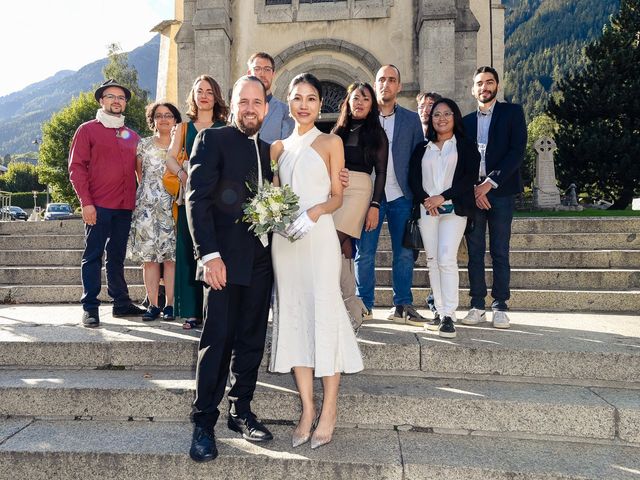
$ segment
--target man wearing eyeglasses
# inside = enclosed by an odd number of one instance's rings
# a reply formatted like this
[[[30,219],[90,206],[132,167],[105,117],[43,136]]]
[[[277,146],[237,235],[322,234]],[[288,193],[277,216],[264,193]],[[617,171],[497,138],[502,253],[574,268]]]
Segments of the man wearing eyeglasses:
[[[271,88],[275,72],[275,63],[273,58],[268,54],[264,52],[257,52],[250,57],[247,63],[248,68],[247,75],[256,76],[263,84],[267,92],[268,109],[268,113],[265,118],[259,133],[260,138],[267,143],[272,143],[276,140],[281,140],[288,137],[293,130],[294,124],[293,120],[289,115],[288,105],[273,96]]]
[[[81,275],[83,287],[81,302],[83,309],[82,323],[86,327],[98,327],[100,322],[98,309],[100,301],[102,257],[106,250],[106,274],[108,293],[113,299],[113,317],[141,315],[146,311],[133,304],[130,298],[124,276],[124,262],[132,215],[135,204],[136,184],[135,175],[137,146],[140,139],[136,133],[124,125],[124,112],[132,92],[112,79],[102,84],[95,92],[95,99],[100,105],[95,119],[81,125],[75,133],[70,150],[68,168],[71,182],[82,207],[82,215],[85,225],[85,247],[81,264]]]

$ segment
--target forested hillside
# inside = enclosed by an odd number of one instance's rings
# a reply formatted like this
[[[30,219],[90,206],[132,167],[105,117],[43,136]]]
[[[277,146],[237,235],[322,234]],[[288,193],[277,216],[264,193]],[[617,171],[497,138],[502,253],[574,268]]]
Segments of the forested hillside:
[[[582,50],[586,43],[594,40],[601,35],[603,26],[607,23],[610,15],[618,11],[621,0],[502,0],[506,8],[505,23],[505,96],[509,101],[523,104],[529,121],[536,115],[545,111],[550,93],[554,91],[556,82],[566,73],[580,66],[582,59]]]

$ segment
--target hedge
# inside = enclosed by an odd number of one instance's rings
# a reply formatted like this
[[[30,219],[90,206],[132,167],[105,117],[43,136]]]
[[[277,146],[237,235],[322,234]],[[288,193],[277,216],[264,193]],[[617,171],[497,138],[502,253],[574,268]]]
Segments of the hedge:
[[[11,194],[11,205],[20,207],[24,209],[26,208],[31,209],[34,207],[34,198],[32,192],[18,192]],[[37,193],[37,205],[43,208],[46,208],[47,198],[46,192]]]

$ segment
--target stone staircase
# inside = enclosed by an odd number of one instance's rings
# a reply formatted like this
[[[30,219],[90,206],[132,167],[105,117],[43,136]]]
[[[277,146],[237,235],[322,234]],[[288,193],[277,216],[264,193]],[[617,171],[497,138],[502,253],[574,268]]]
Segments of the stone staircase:
[[[521,271],[522,287],[514,288],[511,330],[499,331],[485,324],[475,327],[459,326],[457,339],[447,340],[420,329],[387,322],[385,309],[377,309],[358,335],[366,371],[342,378],[339,420],[333,443],[316,450],[290,447],[290,434],[300,411],[292,376],[267,373],[269,338],[253,407],[277,437],[269,444],[249,444],[227,430],[223,413],[217,432],[221,457],[203,466],[188,459],[191,430],[189,415],[193,395],[198,331],[183,331],[178,323],[111,318],[109,304],[101,307],[101,329],[79,328],[79,263],[82,238],[79,222],[16,223],[0,224],[0,290],[4,299],[17,302],[0,305],[0,480],[79,479],[349,479],[358,478],[412,480],[640,480],[640,310],[638,281],[640,220],[564,220],[517,220],[512,261],[515,271]],[[380,251],[378,303],[387,305],[384,280],[390,252]],[[417,299],[424,299],[427,285],[421,256],[415,278]],[[128,269],[134,295],[141,296],[139,267]],[[568,240],[594,237],[572,246]]]
[[[511,257],[512,269],[511,285],[512,289],[511,309],[533,311],[577,311],[640,312],[640,217],[630,218],[542,219],[538,218],[518,219],[514,222]],[[0,222],[0,301],[22,303],[75,303],[81,296],[79,265],[83,246],[82,225],[80,221],[31,223]],[[377,281],[376,302],[379,307],[392,305],[390,239],[385,228],[380,239],[376,275]],[[416,305],[423,305],[429,288],[424,252],[421,252],[414,273],[414,297]],[[134,299],[144,299],[141,269],[134,264],[126,267],[126,277]],[[461,307],[468,306],[468,278],[465,266],[461,268]],[[491,274],[489,267],[486,280],[490,286]]]

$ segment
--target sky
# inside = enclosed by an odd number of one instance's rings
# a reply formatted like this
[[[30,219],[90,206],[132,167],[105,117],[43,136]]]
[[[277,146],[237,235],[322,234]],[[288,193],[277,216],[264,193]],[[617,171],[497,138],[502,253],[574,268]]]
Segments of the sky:
[[[3,19],[0,31],[0,97],[19,90],[30,84],[43,80],[61,70],[76,70],[91,62],[107,56],[107,45],[118,42],[124,51],[129,51],[147,42],[155,34],[148,31],[163,20],[173,19],[174,0],[11,0],[0,2],[0,15]]]

